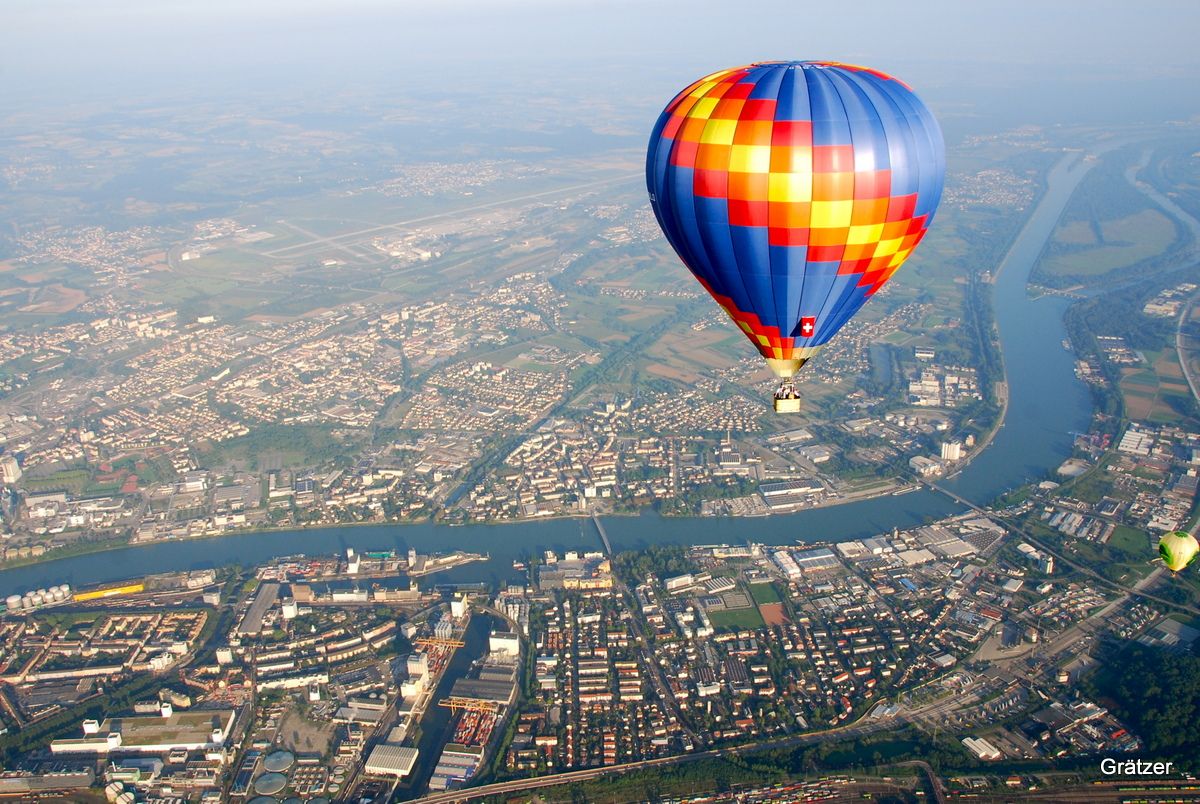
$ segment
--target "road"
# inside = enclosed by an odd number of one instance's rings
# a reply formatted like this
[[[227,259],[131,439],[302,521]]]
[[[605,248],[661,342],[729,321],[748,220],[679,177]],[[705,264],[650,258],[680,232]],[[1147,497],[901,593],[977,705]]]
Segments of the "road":
[[[994,383],[994,393],[1000,408],[993,427],[985,434],[968,457],[970,461],[980,455],[993,441],[999,432],[1007,417],[1009,405],[1009,394],[1007,378],[1007,370],[1005,366],[1004,371],[1005,378]],[[961,468],[956,471],[961,472]]]
[[[1186,381],[1194,399],[1200,405],[1200,387],[1195,373],[1191,367],[1191,361],[1186,343],[1188,336],[1185,332],[1186,323],[1190,319],[1193,308],[1200,304],[1200,294],[1197,294],[1185,303],[1179,317],[1176,330],[1176,348],[1179,361]]]
[[[599,534],[606,553],[610,558],[614,556],[614,552],[606,531],[597,513],[592,513],[592,520]]]
[[[1097,626],[1102,625],[1110,615],[1140,590],[1155,583],[1166,570],[1162,567],[1157,567],[1129,590],[1125,591],[1112,601],[1094,613],[1064,630],[1049,642],[1032,644],[1024,643],[1017,648],[995,651],[985,654],[982,647],[977,655],[1000,668],[1013,672],[1012,665],[1019,660],[1032,655],[1038,657],[1043,663],[1051,660],[1059,654],[1078,647],[1080,638],[1094,634]],[[1029,678],[1029,673],[1017,671],[1019,675]]]

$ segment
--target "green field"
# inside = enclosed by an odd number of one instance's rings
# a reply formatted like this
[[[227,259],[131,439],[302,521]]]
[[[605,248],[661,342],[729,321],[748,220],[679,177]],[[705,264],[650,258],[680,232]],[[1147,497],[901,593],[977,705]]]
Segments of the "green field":
[[[1146,533],[1142,530],[1122,525],[1118,525],[1109,539],[1109,544],[1134,556],[1143,556],[1151,549],[1149,539]]]
[[[752,583],[748,585],[750,593],[755,603],[759,605],[781,602],[782,599],[774,583],[766,582],[768,583]]]
[[[1106,496],[1113,496],[1113,485],[1107,473],[1098,468],[1082,475],[1063,490],[1063,494],[1068,494],[1072,497],[1090,503],[1098,503]]]
[[[753,607],[738,609],[730,609],[710,611],[708,613],[713,626],[716,630],[721,631],[752,629],[763,627],[764,623],[757,609]]]
[[[1050,252],[1040,267],[1048,274],[1064,276],[1099,276],[1161,254],[1169,249],[1176,237],[1175,225],[1164,215],[1154,210],[1144,210],[1121,218],[1090,224],[1079,220],[1061,225],[1054,235]]]
[[[1162,424],[1178,424],[1187,418],[1188,412],[1192,407],[1190,390],[1185,382],[1177,353],[1174,348],[1169,347],[1159,350],[1143,350],[1148,367],[1140,370],[1128,369],[1121,379],[1119,385],[1127,417]]]
[[[86,469],[73,469],[60,471],[48,476],[36,478],[28,476],[22,479],[22,484],[26,490],[33,492],[57,490],[65,490],[75,495],[81,495],[91,480],[91,474]]]
[[[1092,167],[1075,190],[1035,270],[1036,282],[1058,288],[1107,276],[1120,270],[1144,264],[1178,247],[1181,233],[1174,222],[1140,187],[1139,182],[1153,182],[1160,173],[1163,153],[1159,147],[1138,145],[1113,150]]]
[[[323,426],[264,425],[243,436],[213,446],[202,453],[210,465],[220,467],[259,468],[264,461],[273,468],[294,469],[329,460],[345,451],[345,447],[329,432],[335,428]]]

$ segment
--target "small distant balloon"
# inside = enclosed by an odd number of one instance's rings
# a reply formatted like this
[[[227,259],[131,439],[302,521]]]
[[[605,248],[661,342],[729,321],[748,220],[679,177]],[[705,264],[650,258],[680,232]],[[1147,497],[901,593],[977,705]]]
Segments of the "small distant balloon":
[[[934,116],[905,83],[876,69],[833,62],[794,61],[758,63],[712,73],[683,89],[664,109],[651,135],[647,160],[647,182],[652,206],[664,234],[685,265],[750,340],[782,382],[775,396],[775,410],[793,413],[800,408],[793,377],[892,276],[914,250],[930,226],[942,192],[945,167],[943,136]]]
[[[1174,572],[1178,572],[1184,569],[1192,563],[1200,553],[1200,544],[1195,537],[1185,531],[1173,531],[1162,536],[1159,543],[1159,554],[1167,568]]]

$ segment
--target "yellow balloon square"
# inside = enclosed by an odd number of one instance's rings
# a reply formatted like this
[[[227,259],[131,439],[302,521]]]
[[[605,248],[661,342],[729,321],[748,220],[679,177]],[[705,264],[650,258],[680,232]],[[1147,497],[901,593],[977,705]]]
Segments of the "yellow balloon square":
[[[811,200],[812,189],[811,174],[807,173],[771,173],[769,179],[768,200],[775,203],[806,202]]]
[[[709,119],[701,136],[701,143],[725,145],[732,145],[738,121],[729,119]]]
[[[843,200],[841,201],[813,201],[812,206],[810,228],[844,228],[850,226],[853,206],[853,200]]]
[[[770,145],[744,145],[734,144],[731,150],[729,170],[733,172],[754,173],[768,173],[770,168]]]

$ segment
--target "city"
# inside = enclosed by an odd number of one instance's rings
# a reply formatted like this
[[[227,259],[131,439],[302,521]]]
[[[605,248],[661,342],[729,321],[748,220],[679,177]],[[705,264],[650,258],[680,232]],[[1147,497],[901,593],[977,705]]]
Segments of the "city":
[[[1200,574],[1185,550],[1200,532],[1200,165],[1189,13],[1159,3],[1069,12],[1020,1],[1010,9],[839,8],[656,2],[625,10],[603,4],[229,4],[98,9],[18,1],[0,51],[0,456],[0,798],[76,802],[479,802],[1200,801]],[[803,337],[835,320],[828,344]]]
[[[0,778],[5,791],[112,784],[152,796],[181,791],[212,801],[269,791],[350,797],[412,787],[418,775],[432,792],[456,786],[489,769],[493,780],[585,768],[602,768],[841,728],[853,722],[868,733],[908,723],[927,729],[949,721],[971,732],[961,743],[979,762],[1084,755],[1100,749],[1133,750],[1140,744],[1124,724],[1095,702],[1070,693],[1069,680],[1090,662],[1089,649],[1111,631],[1185,648],[1200,635],[1154,605],[1092,582],[1066,579],[1055,561],[995,521],[969,513],[905,532],[803,548],[761,545],[665,548],[647,553],[545,553],[527,570],[527,581],[490,594],[437,583],[437,573],[477,557],[382,553],[283,558],[247,571],[209,571],[151,576],[126,585],[85,591],[59,588],[8,604],[29,611],[22,620],[5,620],[1,676],[4,719],[24,733],[62,722],[69,735],[30,746],[30,759]],[[117,719],[112,701],[127,699],[136,714]]]

